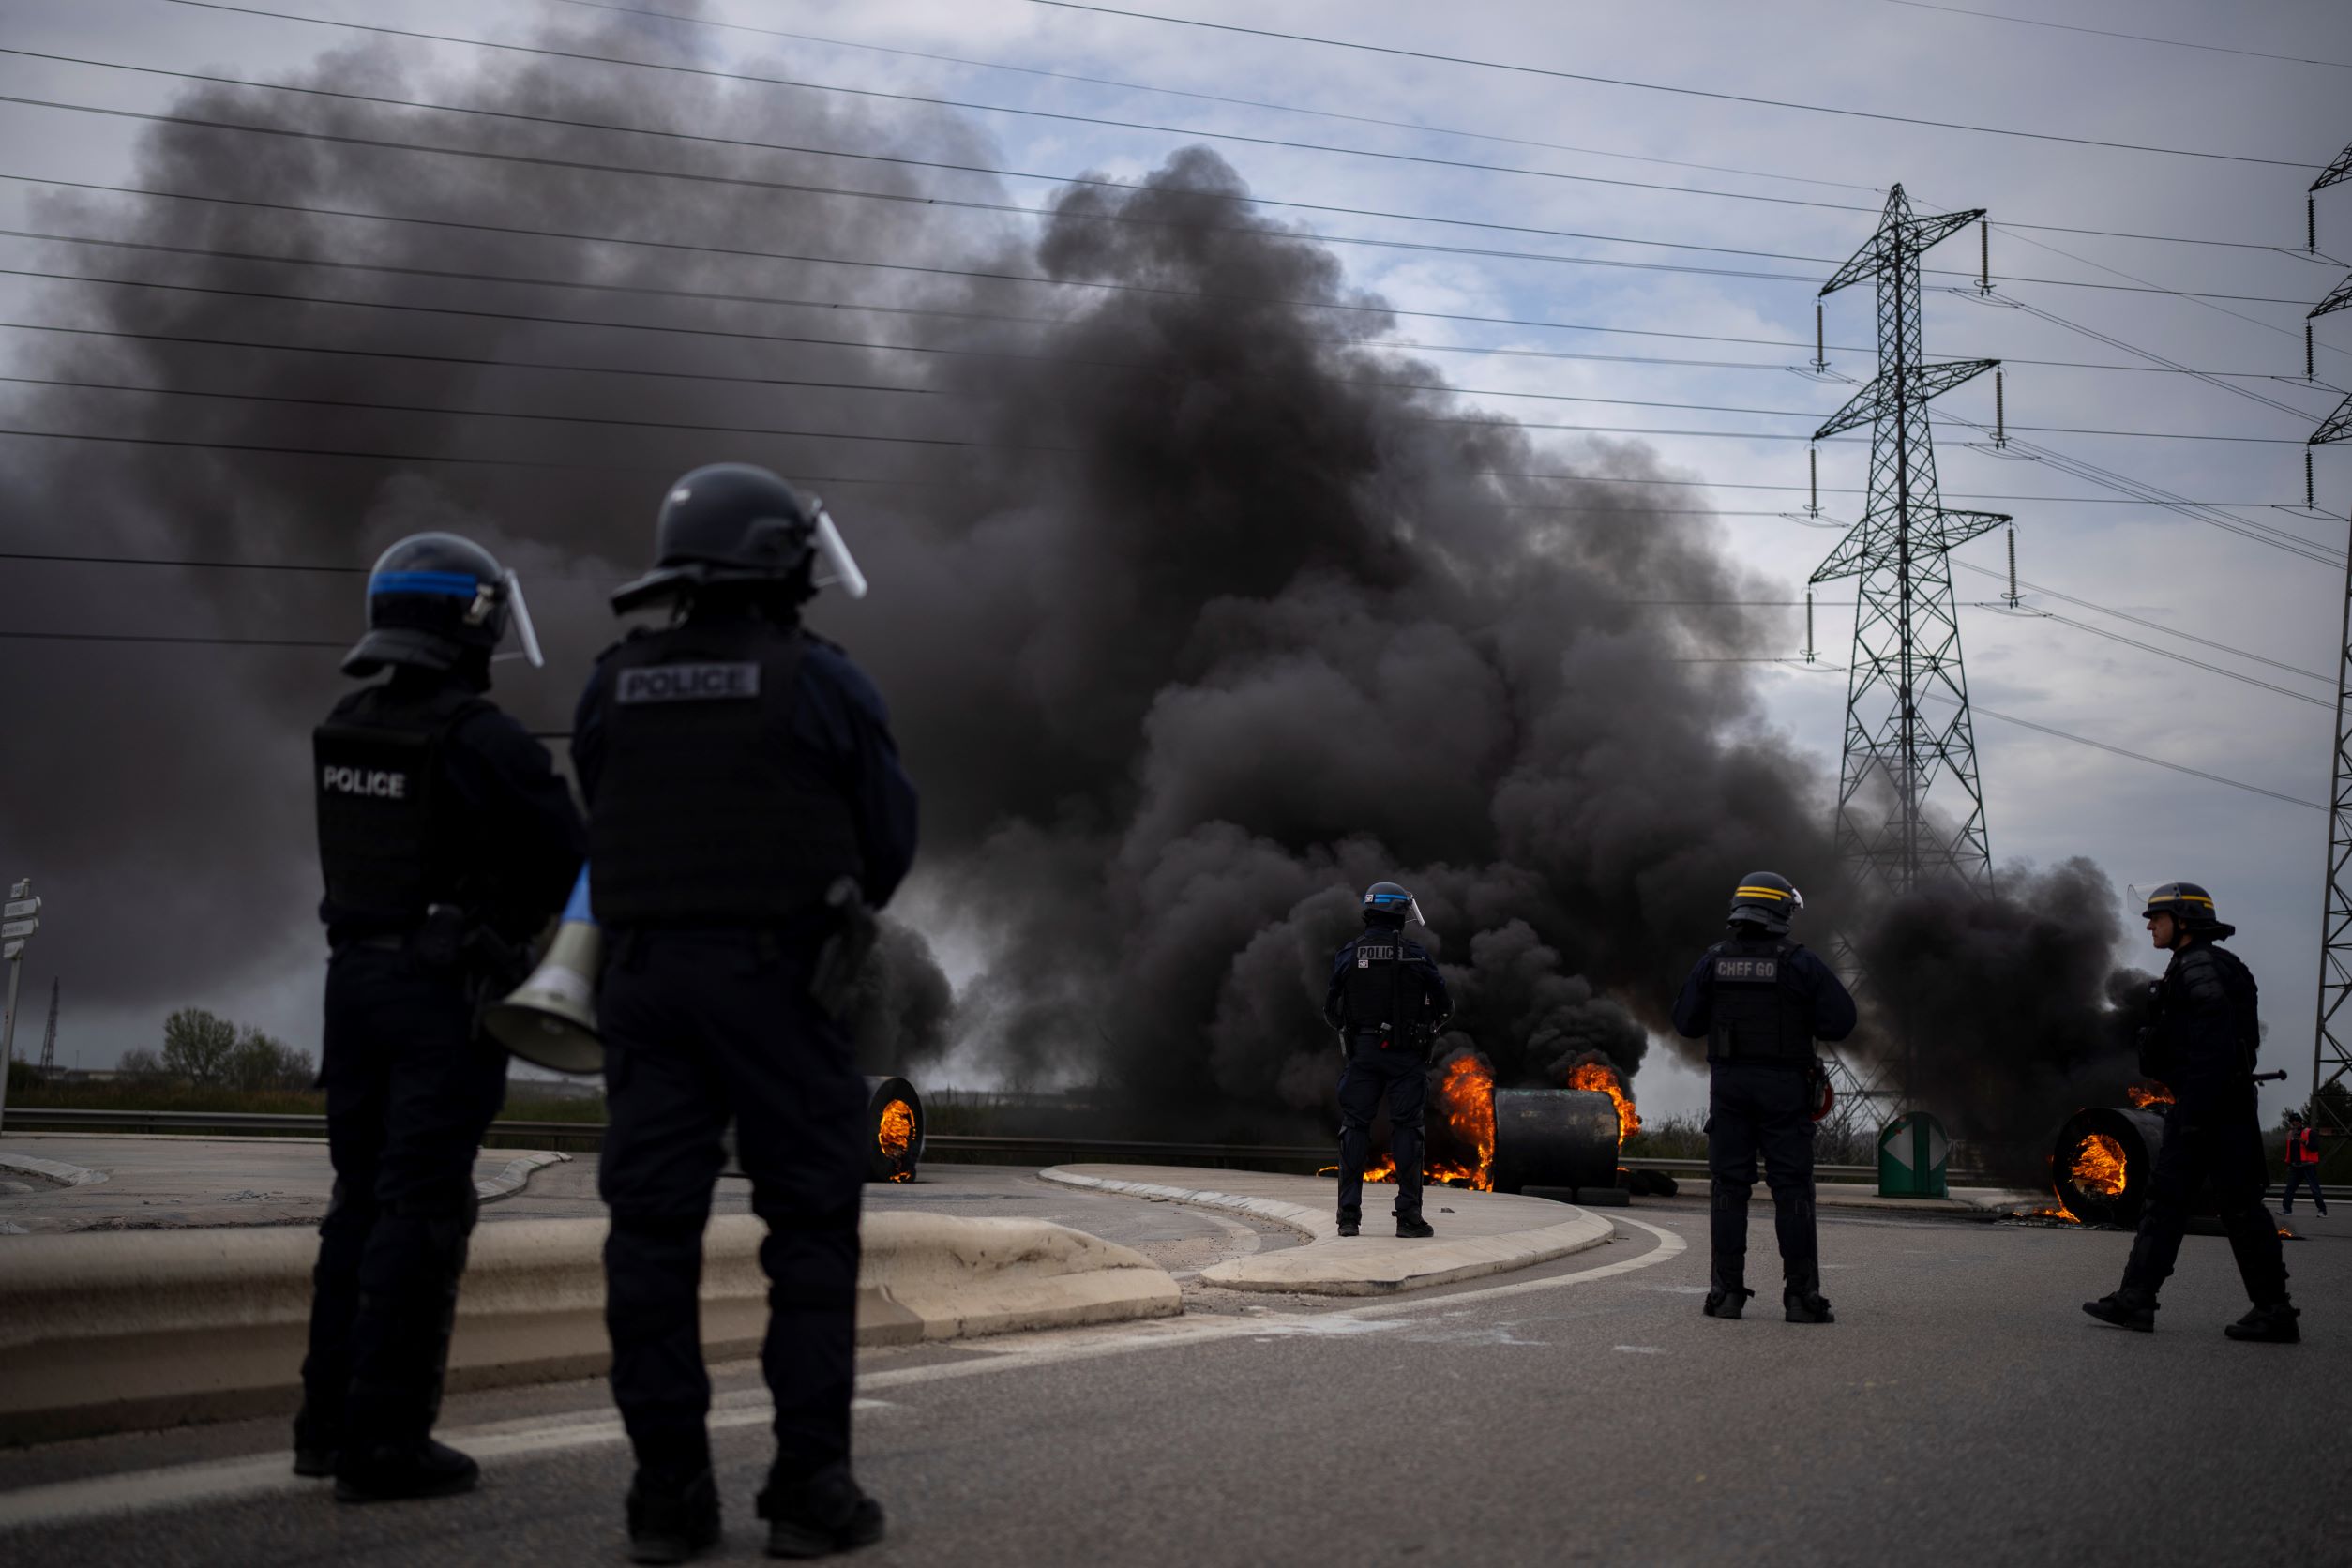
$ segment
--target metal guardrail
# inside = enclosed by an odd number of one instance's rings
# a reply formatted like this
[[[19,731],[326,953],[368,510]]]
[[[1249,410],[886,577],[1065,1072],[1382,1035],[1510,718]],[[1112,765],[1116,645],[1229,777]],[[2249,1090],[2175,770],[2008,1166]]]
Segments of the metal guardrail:
[[[926,1138],[925,1153],[931,1159],[988,1164],[1133,1163],[1263,1169],[1309,1174],[1334,1162],[1334,1153],[1329,1146],[1291,1146],[951,1135],[931,1135]],[[5,1130],[61,1132],[143,1132],[183,1136],[202,1134],[324,1137],[324,1115],[273,1113],[19,1108],[6,1111]],[[605,1126],[596,1122],[503,1120],[490,1123],[486,1141],[499,1147],[550,1147],[593,1151],[601,1147]],[[1626,1164],[1677,1175],[1705,1175],[1704,1159],[1636,1157]],[[1817,1179],[1842,1183],[1875,1182],[1876,1166],[1820,1164],[1815,1167]],[[1950,1178],[1960,1185],[1993,1182],[1986,1172],[1952,1171]],[[2352,1185],[2323,1188],[2329,1200],[2352,1200]]]
[[[1331,1163],[1334,1153],[1329,1148],[1044,1138],[932,1135],[926,1138],[926,1154],[940,1159],[964,1158],[984,1163],[1147,1163],[1233,1167],[1245,1164],[1284,1168]],[[327,1120],[321,1114],[204,1111],[18,1108],[6,1112],[5,1130],[60,1132],[142,1132],[170,1135],[325,1136]],[[606,1127],[602,1122],[501,1120],[490,1123],[487,1136],[504,1145],[523,1138],[600,1147]]]

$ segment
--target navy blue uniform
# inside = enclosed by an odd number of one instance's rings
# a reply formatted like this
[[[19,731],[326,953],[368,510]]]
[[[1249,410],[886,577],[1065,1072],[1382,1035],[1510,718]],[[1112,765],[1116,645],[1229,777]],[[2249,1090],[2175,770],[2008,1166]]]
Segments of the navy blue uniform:
[[[1372,1121],[1385,1099],[1392,1126],[1392,1153],[1398,1187],[1393,1212],[1400,1221],[1421,1217],[1429,1044],[1451,1009],[1442,975],[1425,949],[1403,937],[1401,925],[1376,921],[1334,957],[1324,1011],[1327,1021],[1342,1034],[1343,1063],[1337,1093],[1342,1118],[1337,1215],[1344,1224],[1360,1222],[1364,1173],[1370,1156]]]
[[[1856,1009],[1845,987],[1819,958],[1799,944],[1735,926],[1735,934],[1702,954],[1676,998],[1672,1019],[1679,1034],[1710,1040],[1711,1088],[1708,1123],[1712,1280],[1718,1289],[1743,1289],[1748,1209],[1760,1152],[1774,1203],[1776,1234],[1788,1287],[1817,1294],[1817,1249],[1814,1189],[1813,1042],[1843,1040],[1856,1026]]]
[[[676,1479],[706,1466],[709,1383],[698,1338],[701,1249],[729,1119],[768,1235],[760,1251],[772,1307],[761,1364],[775,1404],[778,1478],[789,1482],[843,1470],[849,1458],[859,1207],[867,1163],[866,1093],[845,1029],[808,996],[811,965],[830,928],[815,895],[834,871],[855,876],[870,907],[882,906],[909,870],[916,844],[916,792],[899,763],[881,695],[842,651],[789,625],[714,615],[626,641],[603,656],[579,704],[572,755],[592,815],[591,895],[610,944],[598,1002],[611,1115],[598,1180],[613,1223],[606,1249],[612,1389],[642,1468]]]
[[[330,891],[320,911],[330,939],[322,1066],[335,1185],[315,1270],[300,1441],[322,1448],[394,1446],[423,1440],[436,1416],[458,1287],[476,1208],[472,1168],[482,1135],[505,1100],[506,1053],[475,1028],[485,995],[512,985],[526,943],[562,906],[586,850],[583,824],[544,746],[454,675],[406,668],[339,702],[328,725],[363,751],[375,735],[423,737],[404,773],[394,751],[382,768],[329,761],[320,788],[371,788],[413,864],[386,867],[322,821],[322,850]],[[427,929],[427,907],[442,910],[436,929]]]
[[[2185,1231],[2190,1202],[2209,1184],[2251,1301],[2259,1307],[2286,1300],[2285,1273],[2280,1241],[2263,1200],[2269,1179],[2253,1074],[2259,1039],[2257,986],[2242,960],[2207,939],[2175,951],[2165,972],[2153,986],[2154,1018],[2141,1061],[2144,1073],[2169,1085],[2177,1097],[2164,1113],[2164,1135],[2122,1285],[2152,1299],[2174,1267]]]

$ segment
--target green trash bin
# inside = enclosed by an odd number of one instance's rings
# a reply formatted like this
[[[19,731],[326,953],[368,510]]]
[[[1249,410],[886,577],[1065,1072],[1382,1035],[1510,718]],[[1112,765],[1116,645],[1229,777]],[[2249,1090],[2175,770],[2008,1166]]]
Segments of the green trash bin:
[[[1878,1142],[1878,1193],[1881,1197],[1942,1199],[1948,1196],[1947,1176],[1949,1138],[1934,1116],[1917,1111],[1901,1114],[1882,1130]]]

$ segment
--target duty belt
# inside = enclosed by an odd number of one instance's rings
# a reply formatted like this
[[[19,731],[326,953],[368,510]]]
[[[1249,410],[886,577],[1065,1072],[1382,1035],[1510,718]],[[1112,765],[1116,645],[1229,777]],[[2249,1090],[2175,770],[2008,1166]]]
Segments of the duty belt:
[[[411,937],[405,933],[383,933],[349,939],[338,944],[338,950],[358,948],[403,953],[410,946]]]

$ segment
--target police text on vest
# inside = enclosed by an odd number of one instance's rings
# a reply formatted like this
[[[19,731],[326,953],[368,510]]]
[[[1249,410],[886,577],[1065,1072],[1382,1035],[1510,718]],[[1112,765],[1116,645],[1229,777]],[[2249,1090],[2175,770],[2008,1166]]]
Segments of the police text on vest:
[[[395,801],[407,799],[408,775],[397,770],[366,768],[356,766],[326,764],[322,767],[321,787],[326,792]]]
[[[761,666],[758,662],[730,662],[726,663],[671,663],[626,669],[619,673],[614,701],[623,704],[750,699],[759,697]]]

